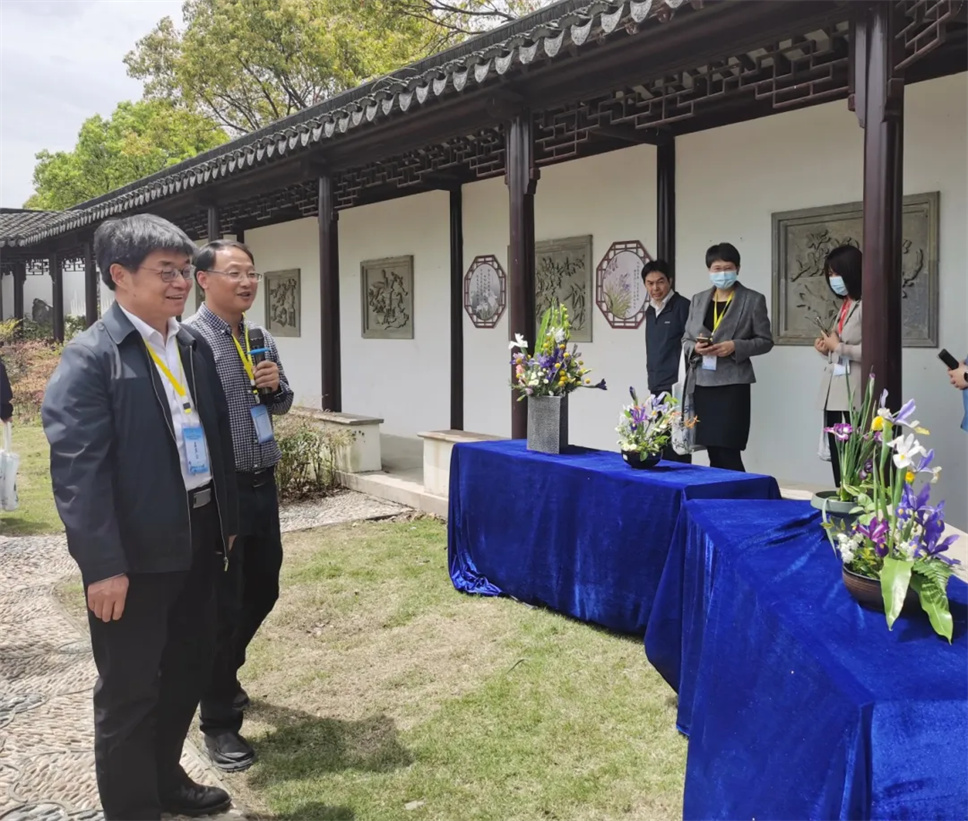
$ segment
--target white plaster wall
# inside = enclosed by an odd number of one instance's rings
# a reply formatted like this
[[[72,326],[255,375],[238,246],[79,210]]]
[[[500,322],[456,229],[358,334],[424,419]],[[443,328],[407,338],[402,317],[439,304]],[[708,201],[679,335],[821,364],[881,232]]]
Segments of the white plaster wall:
[[[677,147],[677,273],[679,290],[688,296],[709,285],[703,256],[710,243],[727,240],[737,244],[743,256],[742,281],[771,297],[771,216],[772,212],[862,200],[862,131],[844,103],[834,103],[680,138]],[[940,262],[941,297],[940,344],[961,357],[968,353],[968,288],[965,276],[968,172],[966,167],[968,76],[964,74],[908,87],[906,100],[905,193],[941,191]],[[536,238],[540,240],[592,233],[595,264],[614,240],[639,239],[655,254],[655,151],[641,146],[542,170],[536,197]],[[815,402],[821,366],[812,348],[784,346],[754,361],[759,382],[753,391],[753,432],[745,459],[748,469],[772,474],[782,481],[829,484],[830,467],[816,457],[821,420]],[[644,330],[612,330],[596,307],[593,322],[593,342],[580,346],[596,378],[607,378],[609,392],[579,391],[571,403],[571,442],[615,450],[614,424],[629,385],[645,387]],[[937,497],[946,499],[951,523],[968,527],[968,438],[959,428],[962,413],[961,396],[949,386],[935,349],[904,350],[904,394],[919,401],[919,417],[933,432],[928,442],[937,449],[945,469]],[[471,431],[509,435],[507,312],[495,330],[477,330],[465,316],[465,427]],[[500,179],[464,186],[465,267],[478,254],[493,254],[506,264],[508,212],[506,187]]]
[[[591,234],[593,262],[596,266],[614,241],[637,239],[655,256],[656,197],[655,188],[655,147],[638,146],[621,151],[542,169],[535,196],[535,241]],[[614,450],[616,419],[632,385],[641,391],[646,389],[644,329],[612,330],[598,308],[592,306],[592,342],[578,345],[587,366],[592,368],[593,382],[605,377],[609,391],[579,390],[570,399],[570,441],[575,444]],[[509,391],[508,310],[495,329],[476,329],[465,313],[465,428],[471,431],[510,436],[511,401]],[[494,254],[507,269],[507,247],[509,236],[508,193],[502,177],[464,186],[464,245],[465,269],[477,255]]]
[[[296,268],[300,269],[301,306],[300,323],[300,337],[277,337],[276,341],[287,377],[294,391],[296,403],[305,406],[319,408],[321,395],[320,354],[318,222],[314,217],[281,224],[248,230],[244,238],[254,256],[257,270],[262,272]],[[264,325],[264,295],[261,290],[247,318]],[[190,302],[194,304],[194,288]]]
[[[680,138],[677,148],[677,269],[680,287],[689,294],[709,285],[703,258],[707,245],[727,239],[737,245],[743,257],[741,281],[771,297],[771,212],[862,200],[863,134],[854,115],[840,102]],[[968,170],[966,163],[968,75],[963,74],[908,87],[905,100],[904,194],[940,191],[940,344],[961,358],[968,352],[968,289],[965,276]],[[777,346],[770,355],[755,359],[758,383],[753,390],[753,429],[745,461],[749,469],[769,473],[781,479],[821,484],[830,481],[829,466],[816,458],[821,415],[814,403],[820,369],[816,353],[808,347]],[[944,473],[936,498],[945,498],[952,525],[968,527],[968,438],[959,428],[963,410],[960,395],[950,386],[935,349],[905,349],[903,359],[903,397],[918,400],[919,419],[932,431],[928,443],[937,449]]]
[[[342,383],[343,411],[383,418],[382,432],[410,436],[420,431],[449,428],[449,193],[432,192],[340,212],[339,223]],[[406,255],[414,256],[414,338],[410,340],[362,339],[361,261]]]

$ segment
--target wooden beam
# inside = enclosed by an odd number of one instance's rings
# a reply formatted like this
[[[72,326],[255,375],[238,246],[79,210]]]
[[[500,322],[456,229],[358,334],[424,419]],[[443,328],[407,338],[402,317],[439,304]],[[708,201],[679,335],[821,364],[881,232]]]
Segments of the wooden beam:
[[[591,138],[606,138],[634,145],[644,144],[657,145],[660,141],[660,137],[656,129],[637,129],[632,126],[618,125],[616,126],[600,126],[588,132]]]
[[[318,178],[319,268],[320,272],[320,340],[321,366],[321,409],[337,412],[342,411],[341,396],[341,351],[339,263],[338,248],[338,214],[334,207],[333,182],[331,175],[323,175]]]
[[[26,261],[21,260],[15,263],[13,275],[13,283],[14,293],[13,297],[14,303],[13,309],[15,319],[24,320],[24,291],[26,276]],[[22,331],[22,327],[18,325],[18,334]]]
[[[458,187],[450,191],[449,211],[450,231],[450,429],[457,430],[464,430],[464,356],[463,333],[463,238],[462,189]]]
[[[535,168],[533,158],[533,119],[530,112],[522,112],[508,122],[506,130],[506,152],[507,160],[505,180],[509,191],[510,243],[509,259],[510,335],[521,334],[530,344],[535,345],[535,267],[534,200],[539,171]],[[527,438],[527,402],[518,402],[513,390],[511,400],[512,438]],[[511,376],[513,381],[515,370],[511,367]]]
[[[862,281],[864,305],[862,336],[862,368],[865,375],[874,373],[876,394],[887,389],[889,406],[897,410],[902,400],[902,275],[901,244],[904,81],[894,76],[896,20],[893,3],[867,3],[865,24],[856,28],[865,38],[865,47],[854,52],[863,54],[866,66],[857,66],[856,101],[864,101],[864,165],[863,264]]]
[[[664,260],[669,264],[671,277],[675,277],[676,233],[676,184],[675,180],[676,162],[675,139],[671,138],[660,143],[657,149],[657,178],[656,182],[657,198],[657,227],[656,250],[657,257]]]
[[[95,263],[92,240],[84,244],[85,306],[85,323],[88,328],[98,320],[98,300],[99,290],[98,271]]]
[[[213,203],[207,206],[207,237],[209,243],[221,238],[219,206]]]
[[[53,339],[57,342],[64,342],[65,336],[63,273],[61,269],[61,258],[55,254],[48,256],[49,271],[52,282],[52,331]]]

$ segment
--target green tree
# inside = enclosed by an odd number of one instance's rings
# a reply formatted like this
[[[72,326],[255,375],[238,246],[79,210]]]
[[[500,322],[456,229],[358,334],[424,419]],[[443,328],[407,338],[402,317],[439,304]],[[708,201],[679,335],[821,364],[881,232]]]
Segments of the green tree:
[[[96,115],[85,121],[80,130],[75,148],[68,152],[39,151],[33,177],[35,191],[23,207],[51,210],[62,210],[120,187],[226,142],[227,134],[205,117],[177,107],[168,100],[121,102],[108,120]]]
[[[180,31],[167,16],[124,58],[130,75],[145,82],[145,96],[175,101],[203,114],[235,133],[249,132],[326,99],[371,77],[380,75],[427,54],[434,47],[435,27],[430,23],[405,14],[383,0],[186,0],[183,7],[184,27]]]
[[[434,53],[468,35],[545,4],[550,0],[361,0],[185,0],[181,29],[167,16],[125,58],[129,75],[144,82],[146,97],[169,100],[206,115],[235,134],[256,130],[370,79],[376,78]]]

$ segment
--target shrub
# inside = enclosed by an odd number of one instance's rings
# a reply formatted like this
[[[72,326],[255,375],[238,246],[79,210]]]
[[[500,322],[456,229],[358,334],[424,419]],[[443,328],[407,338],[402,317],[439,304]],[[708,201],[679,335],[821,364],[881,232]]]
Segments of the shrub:
[[[21,338],[17,336],[18,319],[0,321],[0,349],[12,388],[15,414],[20,421],[29,423],[38,419],[47,384],[60,360],[62,346],[47,339]]]
[[[283,457],[275,470],[280,500],[286,502],[322,495],[335,489],[339,483],[336,466],[340,451],[352,444],[353,436],[350,432],[321,430],[312,420],[297,414],[291,414],[275,419],[275,435]]]

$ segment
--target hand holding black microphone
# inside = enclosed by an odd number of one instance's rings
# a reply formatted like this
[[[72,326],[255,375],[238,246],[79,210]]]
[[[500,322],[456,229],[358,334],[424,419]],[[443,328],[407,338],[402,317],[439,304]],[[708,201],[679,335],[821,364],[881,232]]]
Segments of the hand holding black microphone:
[[[279,375],[278,366],[267,358],[268,353],[263,332],[259,328],[254,328],[249,331],[248,341],[250,346],[249,355],[252,363],[254,376],[259,396],[263,398],[271,396],[279,389]]]

